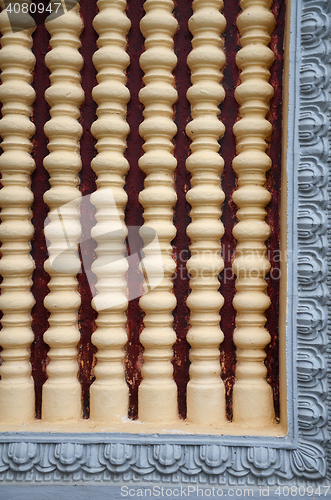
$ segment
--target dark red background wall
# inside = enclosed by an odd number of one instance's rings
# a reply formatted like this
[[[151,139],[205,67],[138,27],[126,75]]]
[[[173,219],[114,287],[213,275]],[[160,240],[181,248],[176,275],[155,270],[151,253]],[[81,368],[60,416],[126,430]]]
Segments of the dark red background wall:
[[[177,300],[177,306],[174,312],[174,327],[177,334],[177,341],[174,347],[174,375],[178,388],[179,413],[183,419],[186,415],[186,386],[188,381],[189,349],[186,337],[189,326],[189,311],[186,305],[186,299],[189,293],[189,280],[185,265],[189,256],[186,228],[190,221],[188,204],[184,196],[190,187],[190,177],[185,168],[185,161],[189,152],[189,141],[185,133],[185,126],[190,119],[190,107],[185,94],[190,84],[190,74],[185,61],[191,48],[191,37],[187,24],[192,12],[192,0],[177,0],[174,13],[180,26],[175,39],[175,49],[178,59],[175,78],[179,98],[174,110],[174,117],[178,130],[175,140],[175,153],[178,163],[176,175],[176,187],[178,199],[174,217],[177,233],[174,243],[174,255],[177,260],[177,272],[174,281],[174,290]],[[222,241],[225,270],[220,277],[220,290],[225,298],[225,303],[220,315],[221,325],[225,338],[220,350],[221,355],[222,377],[226,386],[228,419],[231,419],[232,407],[231,402],[236,360],[233,336],[235,317],[232,301],[235,291],[235,279],[229,273],[234,255],[235,241],[232,235],[232,229],[236,221],[236,208],[232,200],[232,194],[237,184],[231,165],[235,154],[235,140],[231,129],[238,118],[238,109],[234,96],[234,91],[239,82],[239,75],[235,63],[235,56],[240,47],[236,19],[240,12],[239,0],[225,0],[224,12],[227,22],[224,44],[227,59],[223,83],[227,95],[221,107],[221,118],[226,127],[226,133],[220,143],[225,165],[222,183],[226,195],[222,219],[225,226],[225,233]],[[36,299],[36,304],[32,312],[35,340],[32,346],[31,356],[36,392],[36,417],[41,418],[41,407],[42,385],[47,377],[46,372],[48,347],[43,341],[43,334],[48,326],[48,313],[42,302],[48,291],[49,276],[42,269],[47,256],[43,228],[48,209],[43,202],[43,194],[49,187],[48,175],[43,166],[43,158],[48,154],[46,137],[42,128],[49,119],[49,108],[44,98],[44,93],[49,84],[49,73],[44,61],[45,55],[49,49],[49,36],[43,24],[35,30],[33,48],[36,58],[34,85],[37,95],[35,103],[33,120],[37,129],[34,141],[34,155],[36,166],[32,181],[32,188],[34,193],[33,220],[35,235],[32,245],[32,254],[37,265],[33,277],[33,293]],[[272,304],[267,313],[267,326],[272,339],[267,349],[267,360],[268,380],[273,390],[276,415],[279,416],[278,360],[279,224],[282,106],[283,42],[285,11],[285,0],[275,0],[272,9],[277,23],[272,39],[271,47],[275,54],[275,62],[271,70],[271,82],[275,90],[268,119],[273,124],[273,136],[268,152],[274,165],[268,175],[267,185],[272,195],[267,220],[272,229],[272,235],[267,243],[268,251],[272,266],[272,273],[267,277],[268,291]],[[143,0],[129,0],[127,14],[131,21],[132,27],[128,37],[128,50],[131,60],[128,70],[128,87],[131,93],[131,100],[128,106],[128,122],[131,128],[126,155],[131,167],[126,179],[126,190],[130,199],[126,210],[126,222],[128,226],[143,225],[142,208],[138,201],[138,196],[143,187],[144,175],[138,167],[138,160],[142,153],[142,141],[138,133],[138,127],[142,120],[142,107],[139,102],[138,93],[142,85],[142,72],[139,66],[139,57],[144,49],[143,38],[139,29],[139,22],[143,15]],[[84,130],[81,145],[82,168],[80,189],[83,195],[89,194],[95,190],[95,175],[89,166],[95,154],[93,138],[90,131],[91,125],[96,118],[96,108],[91,92],[96,83],[96,74],[92,61],[93,54],[97,49],[96,43],[97,37],[92,25],[97,9],[95,0],[81,1],[81,13],[85,26],[82,36],[82,53],[85,63],[82,72],[82,85],[87,98],[81,109],[81,122]],[[89,388],[94,378],[95,349],[91,342],[91,335],[94,331],[96,314],[91,305],[92,296],[84,271],[78,277],[82,303],[79,313],[79,325],[81,336],[79,347],[79,377],[82,384],[84,417],[89,416]],[[140,381],[143,349],[139,341],[139,335],[143,326],[143,314],[136,299],[128,304],[128,340],[126,362],[127,379],[130,389],[130,418],[137,418],[137,396]],[[93,260],[93,244],[82,249],[85,253],[84,259]],[[82,214],[83,232],[90,229],[84,225],[85,219],[94,218],[92,214]]]

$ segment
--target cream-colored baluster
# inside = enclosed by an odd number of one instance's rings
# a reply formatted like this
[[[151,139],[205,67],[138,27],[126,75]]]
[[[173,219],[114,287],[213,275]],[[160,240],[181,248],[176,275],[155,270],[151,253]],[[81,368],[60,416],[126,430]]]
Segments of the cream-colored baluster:
[[[33,340],[30,311],[34,304],[34,300],[30,290],[34,265],[30,252],[30,242],[33,236],[30,207],[33,201],[33,196],[30,189],[30,176],[36,166],[30,154],[32,147],[31,139],[36,129],[30,120],[35,93],[30,84],[35,63],[35,58],[31,51],[32,39],[35,23],[29,15],[22,13],[16,16],[11,16],[12,30],[7,13],[3,10],[0,16],[1,41],[0,60],[1,75],[0,100],[2,104],[2,118],[0,122],[0,133],[3,140],[1,144],[3,152],[0,158],[0,166],[3,187],[0,192],[1,219],[0,234],[2,258],[0,262],[0,272],[3,277],[0,307],[3,312],[2,324],[3,328],[0,334],[0,344],[3,348],[1,355],[3,362],[0,368],[1,379],[0,384],[0,421],[28,422],[35,418],[34,386],[31,374],[30,355],[30,346]],[[22,7],[22,0],[15,2]]]
[[[126,0],[98,0],[99,12],[94,21],[94,26],[99,36],[98,43],[99,49],[95,54],[93,60],[98,73],[98,84],[93,91],[93,96],[98,105],[98,118],[92,127],[92,133],[98,141],[96,147],[98,153],[91,165],[97,176],[97,191],[91,195],[91,200],[97,209],[96,217],[97,223],[91,232],[98,244],[96,252],[98,256],[92,268],[98,279],[96,286],[98,293],[91,304],[98,311],[97,328],[91,339],[98,349],[95,371],[96,380],[91,387],[91,419],[107,421],[126,417],[128,412],[128,387],[125,380],[124,359],[124,346],[127,340],[126,329],[126,313],[127,305],[125,276],[128,266],[125,258],[125,239],[127,232],[124,221],[124,209],[127,202],[127,196],[123,188],[125,175],[129,167],[124,155],[129,127],[126,121],[126,105],[130,98],[130,94],[126,86],[126,69],[130,61],[126,51],[126,36],[130,27],[130,22],[125,13]]]
[[[237,65],[242,70],[240,75],[241,83],[236,90],[236,98],[240,106],[240,120],[234,125],[234,133],[237,139],[237,156],[233,162],[233,167],[238,177],[238,189],[232,197],[238,208],[237,214],[239,221],[232,232],[237,240],[236,257],[233,264],[233,269],[237,276],[236,287],[237,293],[234,299],[234,306],[237,311],[234,341],[237,348],[237,357],[236,380],[233,393],[233,420],[243,425],[258,427],[269,424],[274,421],[272,390],[266,381],[265,348],[271,338],[265,327],[266,318],[264,313],[271,303],[266,293],[267,284],[264,278],[270,267],[266,254],[265,240],[270,236],[270,228],[265,221],[266,212],[265,208],[272,197],[265,186],[267,172],[271,165],[271,160],[265,152],[272,130],[271,124],[265,118],[269,110],[269,102],[273,94],[273,89],[268,82],[270,75],[269,69],[274,59],[274,54],[268,46],[274,25],[274,17],[270,10],[271,0],[241,0],[241,6],[243,10],[237,20],[242,48],[237,55]]]
[[[144,6],[146,14],[141,21],[141,30],[145,38],[145,50],[140,59],[140,64],[145,75],[143,79],[146,86],[140,91],[139,97],[144,106],[144,120],[139,129],[141,135],[145,141],[143,148],[145,153],[139,160],[139,166],[146,173],[145,188],[141,193],[139,199],[144,208],[144,224],[141,233],[145,246],[145,257],[142,262],[142,268],[155,283],[160,278],[160,284],[140,298],[140,305],[146,314],[144,318],[144,329],[140,338],[145,349],[142,373],[143,379],[139,388],[139,400],[138,405],[139,419],[147,422],[172,421],[178,418],[176,385],[173,379],[173,368],[171,362],[173,354],[172,346],[177,338],[172,327],[173,320],[172,311],[176,305],[176,300],[172,290],[172,277],[176,267],[173,259],[171,242],[175,236],[176,230],[173,224],[173,208],[176,202],[176,194],[174,188],[174,173],[177,163],[173,155],[173,146],[172,141],[177,129],[173,119],[173,105],[177,99],[172,72],[176,65],[177,60],[173,48],[173,38],[178,24],[172,14],[174,5],[172,0],[146,0]],[[148,227],[155,230],[159,240],[163,263],[163,274],[157,266],[157,246],[150,242]]]
[[[187,125],[186,133],[192,139],[191,154],[186,162],[187,168],[192,173],[191,188],[187,194],[187,199],[192,207],[190,215],[192,220],[187,229],[191,242],[190,248],[191,256],[187,264],[191,277],[190,282],[191,291],[187,303],[190,309],[190,328],[187,339],[192,348],[190,352],[190,379],[187,389],[187,419],[195,423],[208,424],[218,424],[225,421],[225,388],[220,376],[221,371],[219,346],[224,337],[220,327],[220,319],[219,312],[225,300],[218,291],[219,285],[218,275],[224,267],[221,251],[220,239],[224,232],[221,216],[221,205],[224,200],[224,194],[219,183],[224,162],[219,153],[219,139],[224,133],[224,126],[218,118],[219,106],[225,95],[221,83],[222,75],[221,70],[225,63],[221,35],[224,30],[226,22],[220,10],[223,6],[222,0],[194,0],[193,5],[193,15],[189,21],[189,28],[193,36],[192,45],[193,49],[188,57],[188,65],[191,71],[192,87],[188,90],[187,97],[191,104],[192,121]]]
[[[78,121],[80,114],[80,106],[85,98],[80,83],[80,71],[84,62],[79,52],[81,31],[83,27],[79,12],[79,7],[74,0],[66,0],[67,7],[73,7],[67,13],[52,20],[52,15],[47,18],[46,26],[51,36],[50,44],[52,50],[46,55],[46,63],[51,72],[51,85],[44,94],[50,106],[51,119],[45,126],[45,132],[49,140],[48,148],[50,153],[44,160],[44,165],[50,175],[51,189],[45,193],[44,200],[54,213],[50,215],[50,222],[45,231],[46,236],[50,242],[49,251],[50,258],[45,262],[45,269],[51,277],[49,284],[50,292],[45,299],[45,306],[50,312],[49,327],[44,337],[45,341],[50,347],[49,355],[50,361],[47,367],[48,380],[44,383],[42,401],[42,415],[44,420],[52,421],[70,419],[77,419],[81,417],[81,388],[77,376],[78,368],[76,347],[80,337],[78,327],[78,311],[80,304],[80,297],[77,291],[77,283],[76,275],[80,269],[77,244],[81,233],[79,218],[80,193],[78,187],[78,173],[82,167],[79,152],[79,142],[82,132],[82,128]],[[69,205],[57,213],[58,208],[68,203]],[[52,260],[53,256],[59,255],[64,252],[62,256]]]

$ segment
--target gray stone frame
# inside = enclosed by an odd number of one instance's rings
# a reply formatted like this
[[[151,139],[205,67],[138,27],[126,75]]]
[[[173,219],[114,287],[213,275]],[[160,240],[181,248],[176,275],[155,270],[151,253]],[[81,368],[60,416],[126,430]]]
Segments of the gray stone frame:
[[[122,434],[65,434],[10,432],[0,435],[0,499],[52,498],[59,492],[64,499],[62,485],[78,485],[75,489],[63,486],[71,498],[93,498],[121,498],[120,485],[147,487],[155,485],[171,487],[194,485],[211,488],[251,487],[256,489],[256,496],[261,496],[260,486],[272,488],[268,498],[283,498],[274,496],[278,484],[301,487],[326,485],[331,478],[331,451],[329,441],[331,397],[328,393],[328,381],[331,377],[331,341],[328,349],[331,321],[328,317],[329,286],[331,286],[331,255],[328,251],[328,237],[331,243],[331,207],[328,211],[328,184],[330,92],[331,48],[330,42],[331,0],[292,0],[289,75],[288,145],[287,156],[287,228],[288,248],[287,271],[287,294],[288,306],[286,340],[287,364],[288,436],[282,437]],[[36,496],[36,491],[42,492],[42,497]]]

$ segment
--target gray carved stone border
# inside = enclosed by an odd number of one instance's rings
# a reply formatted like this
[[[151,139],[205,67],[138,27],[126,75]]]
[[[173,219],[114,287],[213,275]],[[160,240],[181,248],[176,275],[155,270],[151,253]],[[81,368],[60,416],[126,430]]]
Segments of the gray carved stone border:
[[[0,484],[88,484],[134,484],[143,483],[219,485],[293,485],[324,484],[327,480],[327,470],[331,471],[331,452],[328,457],[329,439],[328,415],[331,399],[328,395],[328,380],[331,376],[331,353],[328,349],[328,249],[328,176],[330,93],[330,22],[331,2],[327,0],[292,0],[290,58],[289,117],[287,164],[288,174],[288,219],[287,223],[288,249],[287,271],[288,275],[287,358],[288,436],[281,438],[260,437],[104,434],[54,434],[8,433],[0,436]]]

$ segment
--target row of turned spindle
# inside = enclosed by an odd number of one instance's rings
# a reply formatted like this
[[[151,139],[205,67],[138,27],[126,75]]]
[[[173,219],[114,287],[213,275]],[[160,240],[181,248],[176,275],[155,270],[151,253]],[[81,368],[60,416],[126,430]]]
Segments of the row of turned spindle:
[[[191,222],[188,227],[191,256],[187,264],[191,291],[187,301],[190,312],[190,378],[187,389],[187,420],[193,423],[219,425],[226,421],[224,385],[220,376],[219,346],[223,339],[219,315],[224,301],[219,291],[218,275],[223,269],[220,240],[224,231],[220,218],[224,195],[220,182],[224,163],[219,151],[219,141],[224,133],[224,126],[219,118],[219,106],[225,95],[221,82],[225,58],[222,38],[226,23],[222,14],[223,0],[194,0],[189,26],[193,39],[188,61],[192,85],[187,92],[193,118],[185,130],[192,141],[186,165],[193,178],[186,198],[191,206]],[[271,231],[264,218],[270,195],[265,187],[266,173],[272,164],[266,150],[272,127],[266,119],[273,90],[269,82],[273,53],[268,46],[274,23],[270,0],[241,0],[242,12],[237,20],[242,49],[237,54],[241,83],[236,90],[236,98],[240,106],[240,119],[234,126],[238,153],[232,165],[238,177],[238,188],[232,197],[238,208],[238,223],[234,229],[237,246],[233,267],[237,277],[234,305],[237,312],[234,339],[237,350],[236,380],[233,393],[233,421],[243,425],[258,427],[274,423],[272,392],[266,380],[265,347],[270,340],[264,313],[271,303],[266,293],[265,275],[269,271],[265,242]],[[144,223],[141,233],[145,244],[143,266],[159,284],[140,298],[140,305],[145,314],[141,342],[144,348],[142,374],[138,403],[139,419],[144,422],[174,422],[178,419],[177,388],[173,378],[172,347],[176,339],[172,313],[176,306],[172,280],[175,269],[171,243],[176,233],[173,217],[175,203],[174,174],[177,165],[173,152],[173,139],[177,130],[173,118],[173,107],[177,99],[173,73],[177,60],[174,51],[174,38],[178,25],[173,13],[173,0],[146,0],[140,27],[145,40],[145,49],[140,59],[144,85],[138,96],[145,109],[139,131],[144,143],[139,165],[146,175],[145,186],[139,197],[144,210]],[[66,0],[68,11],[65,15],[47,18],[46,27],[50,34],[50,49],[45,58],[52,82],[45,94],[51,118],[45,125],[49,154],[43,159],[52,186],[43,196],[51,213],[45,234],[50,243],[45,269],[51,278],[45,306],[50,313],[49,326],[43,338],[50,347],[46,381],[43,387],[42,416],[44,421],[77,420],[82,416],[81,389],[77,376],[78,313],[80,297],[77,291],[77,274],[80,269],[78,245],[81,234],[79,216],[80,194],[78,176],[81,166],[79,148],[82,129],[79,121],[84,95],[80,82],[83,59],[79,51],[83,25],[76,0]],[[127,231],[124,222],[124,211],[127,201],[124,184],[129,165],[124,155],[129,128],[126,118],[126,107],[131,97],[126,82],[126,70],[130,62],[126,49],[130,21],[126,16],[126,0],[98,0],[99,11],[93,23],[98,36],[98,48],[93,57],[98,83],[92,92],[97,105],[97,119],[90,129],[96,140],[96,155],[91,164],[97,178],[97,189],[90,198],[97,211],[92,236],[97,242],[97,257],[92,269],[97,278],[97,294],[92,303],[98,314],[92,341],[97,348],[96,378],[90,389],[91,420],[109,422],[120,421],[127,416],[129,392],[125,381],[124,348],[126,341],[126,265],[111,265],[124,256]],[[2,258],[0,268],[3,279],[0,307],[3,312],[0,344],[3,348],[0,387],[0,422],[32,422],[35,412],[34,389],[29,358],[33,338],[30,313],[35,301],[30,290],[34,263],[30,255],[30,242],[33,236],[31,220],[32,194],[29,183],[35,166],[31,151],[35,128],[31,119],[35,95],[32,85],[35,60],[31,50],[33,28],[12,31],[6,13],[2,11],[0,18],[2,48],[0,52],[2,119],[0,123],[3,153],[0,158],[3,188],[0,193]],[[162,274],[155,264],[158,249],[149,243],[146,228],[153,228],[158,237],[163,265]],[[51,259],[66,251],[66,271],[55,269]],[[65,239],[59,227],[57,211],[60,207],[67,233]],[[119,221],[122,230],[110,236],[109,229]],[[109,189],[117,207],[109,202]]]

